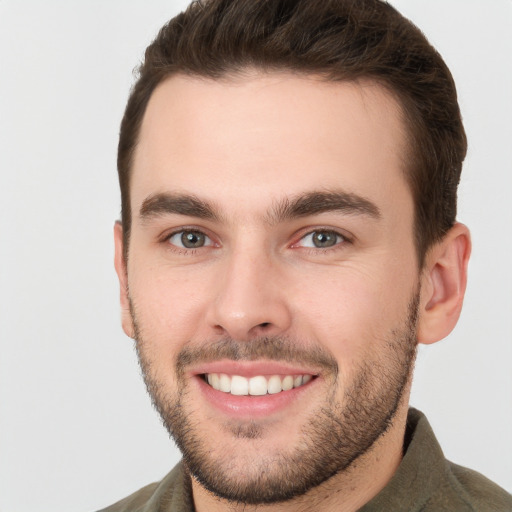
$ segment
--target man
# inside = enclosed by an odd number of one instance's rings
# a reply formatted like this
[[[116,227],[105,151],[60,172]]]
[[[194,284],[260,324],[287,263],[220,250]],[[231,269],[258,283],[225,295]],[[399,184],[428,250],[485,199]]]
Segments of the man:
[[[212,1],[194,4],[166,25],[148,49],[121,125],[118,161],[123,209],[122,222],[115,225],[116,268],[120,281],[124,331],[135,340],[147,388],[165,424],[183,453],[183,461],[166,477],[105,510],[113,511],[320,510],[512,510],[512,497],[484,477],[446,461],[423,414],[407,407],[417,343],[432,343],[445,337],[457,323],[465,290],[470,244],[468,228],[456,221],[456,190],[467,145],[452,78],[442,59],[414,26],[388,5],[378,0]]]

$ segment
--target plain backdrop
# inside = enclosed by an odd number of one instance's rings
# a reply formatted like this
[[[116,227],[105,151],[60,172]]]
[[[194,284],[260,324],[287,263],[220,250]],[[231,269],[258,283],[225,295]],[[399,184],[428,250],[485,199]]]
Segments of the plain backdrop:
[[[161,25],[185,6],[185,1],[102,0],[72,1],[0,0],[0,512],[89,512],[109,504],[166,474],[180,457],[147,398],[131,341],[123,335],[119,321],[118,286],[113,267],[112,227],[120,208],[115,162],[118,128],[133,76],[131,72]],[[459,219],[472,228],[474,248],[464,312],[456,329],[445,341],[421,349],[411,403],[426,413],[449,459],[480,471],[512,492],[512,277],[511,272],[512,250],[512,2],[508,0],[394,0],[394,4],[423,30],[445,59],[455,75],[470,145],[460,190]]]

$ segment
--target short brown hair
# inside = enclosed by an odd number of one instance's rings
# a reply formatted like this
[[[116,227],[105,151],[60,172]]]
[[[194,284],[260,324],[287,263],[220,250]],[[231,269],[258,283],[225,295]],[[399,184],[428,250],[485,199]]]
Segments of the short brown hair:
[[[131,224],[131,214],[129,193],[130,173],[142,121],[149,99],[156,86],[169,76],[179,73],[215,79],[251,67],[265,71],[284,70],[321,77],[331,81],[371,79],[385,86],[397,99],[403,111],[409,146],[405,159],[407,167],[406,177],[415,203],[415,240],[420,266],[429,247],[442,238],[455,222],[458,184],[467,146],[453,78],[442,58],[426,39],[419,29],[383,0],[206,0],[193,2],[188,9],[168,22],[147,49],[129,98],[121,126],[118,153],[118,168],[122,200],[122,218],[126,256]]]

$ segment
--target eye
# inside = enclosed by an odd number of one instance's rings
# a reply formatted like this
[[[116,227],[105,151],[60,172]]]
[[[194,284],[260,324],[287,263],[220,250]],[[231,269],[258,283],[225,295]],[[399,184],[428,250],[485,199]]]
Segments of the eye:
[[[206,235],[200,231],[194,230],[183,230],[173,234],[168,238],[168,242],[177,247],[187,249],[195,249],[199,248],[213,245],[212,240]]]
[[[345,241],[345,238],[337,232],[330,230],[317,230],[319,231],[314,231],[302,237],[298,244],[303,247],[323,249],[324,248],[329,248],[333,247],[342,242]]]

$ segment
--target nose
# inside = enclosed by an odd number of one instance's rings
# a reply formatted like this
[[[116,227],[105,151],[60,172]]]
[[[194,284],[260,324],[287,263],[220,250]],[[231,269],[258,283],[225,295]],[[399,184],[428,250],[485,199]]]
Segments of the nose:
[[[283,334],[291,325],[291,314],[286,295],[286,291],[279,266],[263,251],[256,252],[249,250],[234,253],[222,263],[222,270],[218,274],[216,278],[214,299],[211,304],[207,316],[208,324],[216,333],[241,341],[246,341],[259,336],[272,336]]]

